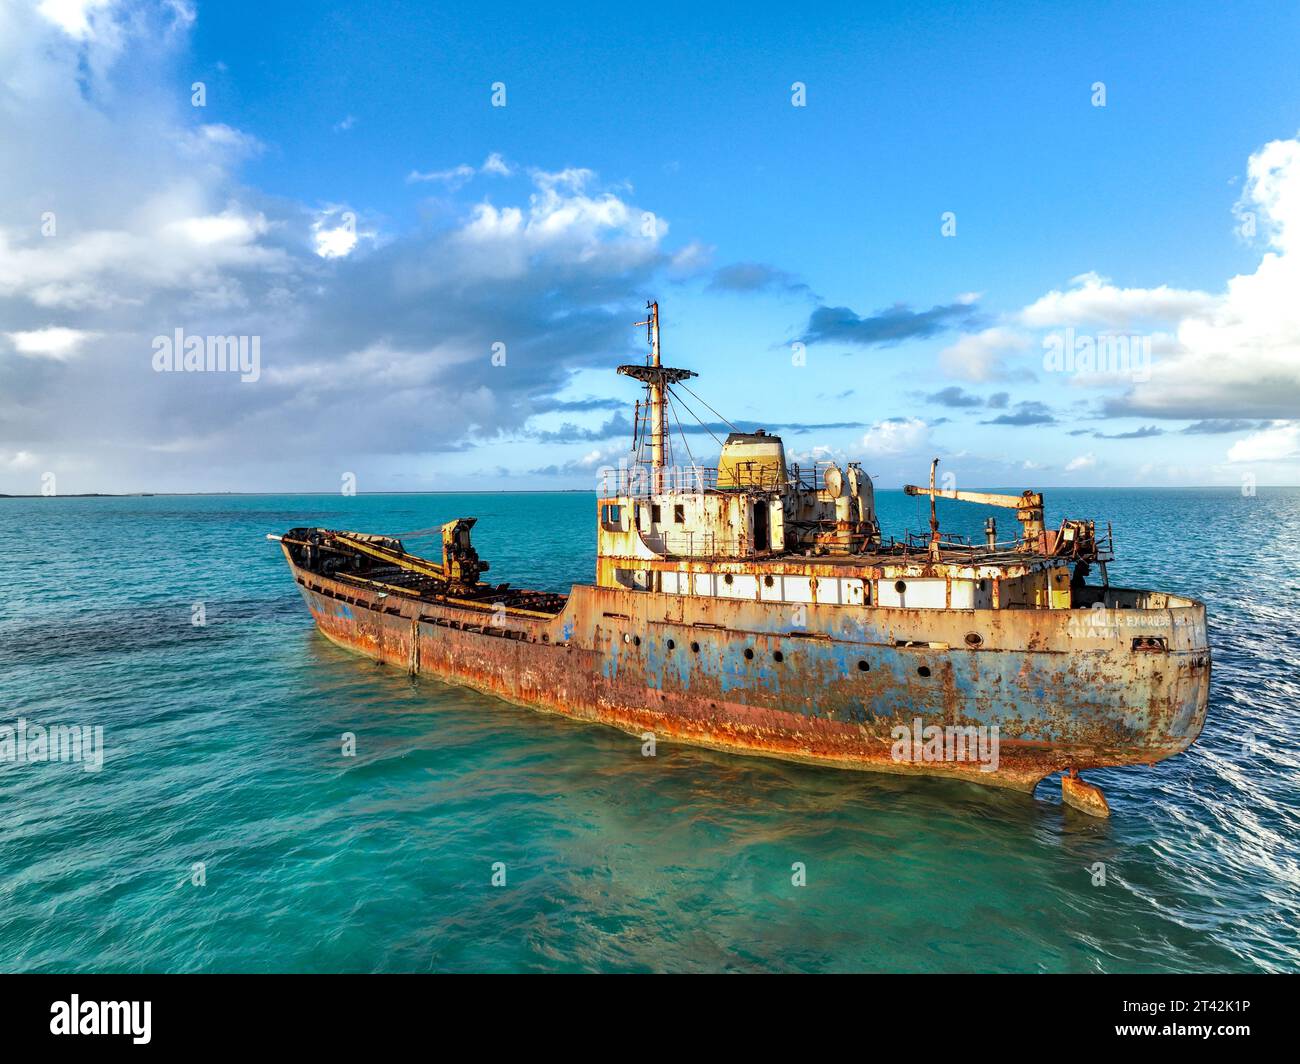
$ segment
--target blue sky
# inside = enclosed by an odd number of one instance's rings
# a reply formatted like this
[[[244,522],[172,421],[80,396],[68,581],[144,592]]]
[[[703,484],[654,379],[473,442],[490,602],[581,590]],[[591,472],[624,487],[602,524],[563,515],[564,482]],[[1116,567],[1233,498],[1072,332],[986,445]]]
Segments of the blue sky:
[[[861,459],[884,487],[921,477],[934,455],[966,485],[1293,483],[1300,481],[1300,324],[1284,295],[1300,277],[1300,14],[1294,5],[918,5],[878,12],[862,5],[631,8],[574,5],[561,15],[530,5],[140,3],[117,0],[0,1],[0,135],[11,148],[0,188],[0,492],[36,491],[51,472],[62,490],[331,490],[351,471],[361,490],[583,487],[627,447],[616,407],[638,393],[612,366],[644,352],[635,322],[649,296],[662,301],[666,360],[699,370],[698,393],[735,422],[782,426],[790,451],[806,458]],[[156,372],[150,343],[175,331],[260,337],[260,379]],[[1047,344],[1063,335],[1150,344],[1146,369],[1105,374],[1045,367]],[[506,366],[490,365],[492,343],[506,343]],[[690,446],[707,457],[717,446],[702,434]],[[505,83],[506,106],[491,106],[494,82]],[[47,211],[59,219],[54,236],[38,230]],[[805,85],[806,106],[792,106],[793,83]]]

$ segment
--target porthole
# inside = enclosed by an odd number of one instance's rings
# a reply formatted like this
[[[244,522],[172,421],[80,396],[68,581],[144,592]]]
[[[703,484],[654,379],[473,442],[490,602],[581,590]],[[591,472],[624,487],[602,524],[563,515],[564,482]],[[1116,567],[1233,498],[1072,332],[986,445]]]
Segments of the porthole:
[[[764,578],[764,585],[770,589],[774,584],[774,578],[770,575],[766,575]]]
[[[666,646],[669,651],[675,649],[675,641],[670,638],[666,642]]]
[[[776,650],[773,654],[773,660],[778,663],[783,662],[784,658],[782,651]]]
[[[902,580],[897,580],[894,586],[895,591],[900,595],[906,592],[906,582]]]
[[[724,582],[728,585],[734,584],[734,578],[732,574],[729,573],[724,575]]]
[[[698,642],[692,641],[690,644],[690,648],[692,652],[698,654],[700,650],[700,646]]]
[[[638,636],[633,636],[633,643],[636,647],[641,645],[641,638]]]
[[[752,648],[746,648],[744,651],[744,657],[748,660],[752,660],[754,656],[754,652]]]
[[[970,632],[965,635],[965,643],[972,648],[977,648],[982,645],[983,641],[982,636],[974,632]]]
[[[870,666],[868,662],[864,660],[859,660],[857,664],[858,671],[866,672],[870,670]]]
[[[922,677],[928,677],[931,675],[931,671],[929,667],[923,665],[917,668],[917,674]]]

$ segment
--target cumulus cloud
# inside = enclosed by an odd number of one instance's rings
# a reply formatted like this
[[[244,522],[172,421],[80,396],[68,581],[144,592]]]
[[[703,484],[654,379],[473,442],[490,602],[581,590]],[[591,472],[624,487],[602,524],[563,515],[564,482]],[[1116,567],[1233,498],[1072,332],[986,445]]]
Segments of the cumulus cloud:
[[[1090,453],[1084,455],[1078,456],[1070,460],[1065,467],[1065,472],[1076,472],[1090,469],[1096,466],[1097,460],[1094,454]]]
[[[867,455],[897,455],[916,451],[929,441],[930,427],[923,419],[912,417],[895,417],[874,423],[861,439],[860,446]]]
[[[370,240],[345,226],[342,212],[265,195],[242,182],[239,169],[257,142],[228,126],[204,126],[174,86],[185,81],[187,10],[177,4],[69,7],[55,20],[32,7],[0,7],[0,291],[0,454],[38,454],[43,468],[59,471],[62,490],[243,490],[337,486],[340,470],[385,470],[418,457],[519,434],[583,369],[616,363],[635,339],[629,323],[679,251],[665,246],[668,223],[585,168],[529,171],[530,187],[499,203],[457,201],[442,225]],[[238,374],[154,372],[152,344],[180,328],[186,336],[258,338],[262,370],[256,382],[242,384]],[[0,490],[33,492],[29,462],[8,460],[0,470]],[[513,168],[493,154],[477,170],[499,177]],[[94,181],[87,181],[85,159],[95,159]]]
[[[1233,444],[1227,454],[1228,460],[1235,463],[1280,461],[1300,457],[1300,421],[1276,423]]]
[[[1141,322],[1208,314],[1218,305],[1218,299],[1204,292],[1174,289],[1166,286],[1150,289],[1116,287],[1107,279],[1092,272],[1074,278],[1068,291],[1053,290],[1020,312],[1019,319],[1025,326],[1039,328],[1073,325],[1097,325],[1105,328],[1122,329]]]
[[[36,8],[38,13],[72,38],[82,40],[93,36],[100,12],[109,7],[111,0],[40,0]]]
[[[1289,419],[1300,409],[1300,270],[1300,139],[1271,141],[1248,159],[1246,186],[1238,210],[1255,215],[1266,247],[1256,271],[1231,278],[1222,294],[1186,308],[1176,325],[1173,352],[1153,360],[1150,379],[1107,403],[1106,412],[1168,418],[1221,419]]]
[[[1006,326],[995,326],[962,337],[939,353],[940,368],[947,376],[972,381],[987,381],[1027,375],[1023,372],[1012,373],[1007,364],[1008,357],[1025,351],[1030,346],[1030,338],[1022,332]]]

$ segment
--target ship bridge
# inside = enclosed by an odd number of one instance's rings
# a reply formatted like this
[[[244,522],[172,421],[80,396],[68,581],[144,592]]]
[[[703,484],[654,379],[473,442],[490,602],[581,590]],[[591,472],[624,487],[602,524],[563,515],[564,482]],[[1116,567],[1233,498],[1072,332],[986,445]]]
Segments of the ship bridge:
[[[636,404],[631,459],[605,473],[600,488],[598,535],[598,583],[603,586],[651,586],[661,583],[646,570],[631,568],[626,562],[676,559],[757,564],[806,551],[851,554],[879,543],[871,481],[855,463],[843,471],[829,462],[804,469],[788,464],[782,439],[762,429],[742,432],[685,385],[695,372],[662,365],[658,303],[650,302],[645,322],[650,350],[645,364],[620,365],[619,373],[642,382],[647,396]],[[731,429],[724,442],[713,436],[721,449],[717,466],[703,464],[691,451],[681,417],[694,418],[703,431],[713,435],[713,428],[696,413],[697,404]],[[678,429],[676,442],[669,430],[670,417]]]
[[[1090,523],[1068,521],[1059,533],[1042,529],[1042,496],[975,495],[936,489],[931,468],[931,529],[929,535],[883,543],[876,515],[872,481],[857,463],[789,464],[781,437],[761,429],[745,432],[730,423],[684,383],[697,374],[661,364],[658,303],[650,302],[646,321],[650,351],[645,364],[619,366],[619,372],[644,384],[646,399],[636,402],[631,455],[618,467],[604,470],[598,497],[597,584],[604,587],[763,601],[849,605],[893,605],[926,608],[1068,607],[1078,575],[1069,566],[1080,558],[1097,556]],[[1023,526],[1020,538],[999,543],[991,521],[985,543],[974,545],[942,537],[934,507],[938,497],[1014,507]],[[700,462],[690,448],[682,417],[693,418],[708,435],[720,422],[732,430],[719,444],[718,465]],[[676,442],[669,430],[670,418],[678,430]],[[717,420],[706,423],[697,406]],[[914,494],[928,494],[925,488],[908,488]]]

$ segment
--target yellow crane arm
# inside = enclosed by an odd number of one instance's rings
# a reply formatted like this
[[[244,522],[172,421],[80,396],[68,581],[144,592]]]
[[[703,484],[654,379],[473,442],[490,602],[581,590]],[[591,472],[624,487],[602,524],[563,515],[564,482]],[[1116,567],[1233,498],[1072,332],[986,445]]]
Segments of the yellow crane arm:
[[[963,491],[937,488],[935,484],[936,469],[939,462],[937,458],[931,462],[930,486],[905,485],[903,491],[910,496],[926,496],[930,497],[931,557],[938,557],[940,543],[939,526],[934,500],[941,498],[1015,509],[1017,519],[1023,525],[1023,537],[1027,548],[1036,551],[1040,549],[1044,538],[1043,515],[1043,499],[1041,493],[1026,491],[1020,496],[995,493]],[[995,527],[991,518],[986,529],[991,545],[995,536]]]
[[[964,491],[949,489],[934,489],[933,497],[1016,509],[1042,507],[1042,498],[1040,493],[1027,492],[1022,495],[1011,495],[995,493]],[[903,491],[909,496],[928,496],[932,493],[930,488],[914,485],[905,485]]]

